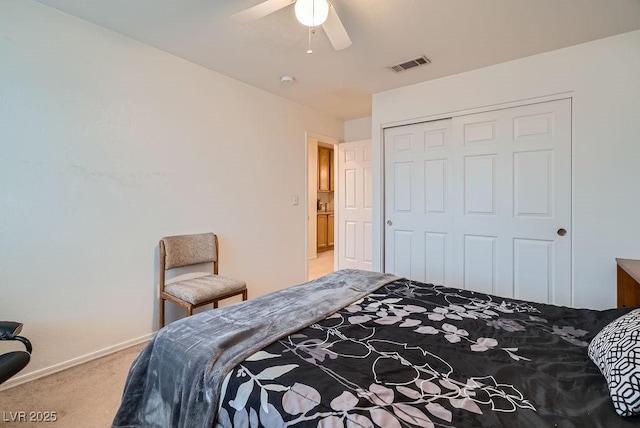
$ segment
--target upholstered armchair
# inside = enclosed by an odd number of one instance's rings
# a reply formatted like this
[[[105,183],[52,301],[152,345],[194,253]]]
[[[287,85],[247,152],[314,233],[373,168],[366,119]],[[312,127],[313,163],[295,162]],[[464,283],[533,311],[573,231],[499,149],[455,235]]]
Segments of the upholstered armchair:
[[[17,322],[5,321],[0,321],[0,341],[4,341],[13,340],[22,342],[27,350],[25,351],[20,350],[6,353],[0,355],[0,384],[4,382],[20,371],[29,363],[32,350],[32,345],[28,339],[19,335],[22,329],[23,324]]]

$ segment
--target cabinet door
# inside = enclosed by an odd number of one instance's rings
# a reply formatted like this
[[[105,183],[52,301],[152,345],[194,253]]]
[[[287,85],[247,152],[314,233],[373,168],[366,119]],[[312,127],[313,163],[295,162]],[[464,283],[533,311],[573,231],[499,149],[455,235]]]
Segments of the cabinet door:
[[[318,190],[323,191],[330,191],[330,151],[328,148],[320,147],[318,149]]]
[[[326,217],[328,217],[327,234],[327,244],[330,248],[334,246],[334,214],[330,214]]]
[[[328,245],[327,240],[327,236],[328,220],[327,215],[317,215],[317,249],[322,250],[326,249]]]

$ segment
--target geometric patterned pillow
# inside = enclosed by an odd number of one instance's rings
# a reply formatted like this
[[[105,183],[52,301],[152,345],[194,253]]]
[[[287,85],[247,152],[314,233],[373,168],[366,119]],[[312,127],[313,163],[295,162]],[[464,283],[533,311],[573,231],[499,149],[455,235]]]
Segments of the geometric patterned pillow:
[[[597,365],[607,381],[611,398],[616,412],[621,416],[631,416],[640,414],[640,309],[636,309],[610,323],[599,332],[591,342],[588,348],[588,354],[591,360]]]

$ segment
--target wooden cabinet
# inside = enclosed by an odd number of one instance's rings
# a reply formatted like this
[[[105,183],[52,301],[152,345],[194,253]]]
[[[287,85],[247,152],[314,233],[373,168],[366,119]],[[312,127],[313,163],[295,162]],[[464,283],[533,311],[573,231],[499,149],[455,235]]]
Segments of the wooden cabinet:
[[[320,203],[322,198],[322,207],[331,206],[333,203],[333,194],[335,181],[333,163],[334,165],[334,150],[330,148],[318,146],[318,192],[324,195],[318,198]],[[334,249],[334,213],[331,211],[319,211],[317,214],[317,252]]]
[[[617,304],[619,308],[626,307],[636,307],[640,306],[640,260],[624,259],[616,258],[617,266]]]
[[[319,212],[317,215],[317,251],[319,252],[334,249],[334,214],[329,212]]]
[[[328,242],[328,216],[323,214],[318,214],[317,219],[317,250],[322,251],[327,250]]]
[[[330,192],[334,190],[334,183],[333,158],[333,150],[325,147],[318,147],[318,191],[326,192]]]

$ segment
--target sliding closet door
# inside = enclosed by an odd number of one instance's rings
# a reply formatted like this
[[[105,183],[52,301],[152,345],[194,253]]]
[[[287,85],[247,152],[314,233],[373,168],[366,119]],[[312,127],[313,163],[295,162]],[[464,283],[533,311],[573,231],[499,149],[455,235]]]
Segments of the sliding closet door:
[[[453,264],[451,236],[453,225],[451,168],[453,151],[451,145],[451,119],[385,129],[385,271],[415,280],[440,284],[451,283],[453,275],[452,268]]]
[[[567,99],[456,117],[450,121],[450,141],[443,137],[440,150],[420,143],[440,122],[432,122],[385,130],[385,270],[415,279],[509,297],[565,305],[571,305],[571,101]],[[415,153],[407,157],[401,148],[415,146]],[[408,212],[416,213],[406,222]]]

